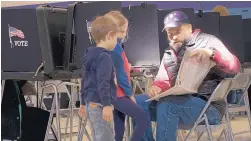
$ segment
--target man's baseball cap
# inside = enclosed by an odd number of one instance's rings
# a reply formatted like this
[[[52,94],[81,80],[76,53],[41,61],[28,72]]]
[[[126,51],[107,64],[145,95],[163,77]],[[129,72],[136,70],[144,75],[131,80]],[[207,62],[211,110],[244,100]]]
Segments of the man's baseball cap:
[[[177,27],[181,25],[186,23],[189,24],[190,24],[190,22],[187,15],[184,12],[180,11],[174,11],[170,13],[165,16],[164,21],[164,27],[162,31],[162,32],[167,28],[172,28]]]

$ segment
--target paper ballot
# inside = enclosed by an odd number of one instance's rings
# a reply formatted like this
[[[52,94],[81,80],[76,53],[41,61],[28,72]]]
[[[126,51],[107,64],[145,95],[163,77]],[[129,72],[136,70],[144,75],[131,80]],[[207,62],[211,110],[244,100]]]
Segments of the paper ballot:
[[[183,59],[181,63],[177,78],[174,86],[168,90],[158,95],[147,100],[148,101],[154,100],[158,100],[159,98],[164,97],[170,95],[177,95],[192,94],[197,93],[199,87],[203,80],[206,76],[212,67],[215,66],[215,63],[209,59],[204,60],[200,62],[197,61],[195,56],[191,58],[190,56],[194,49],[187,49],[185,52]]]

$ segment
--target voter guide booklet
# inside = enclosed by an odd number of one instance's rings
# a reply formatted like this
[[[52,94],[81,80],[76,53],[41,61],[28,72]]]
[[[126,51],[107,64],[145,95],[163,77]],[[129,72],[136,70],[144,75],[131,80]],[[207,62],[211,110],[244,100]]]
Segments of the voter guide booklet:
[[[215,62],[211,61],[210,59],[206,60],[201,61],[203,62],[198,62],[196,59],[196,57],[190,57],[192,52],[197,49],[187,49],[185,52],[183,59],[181,63],[177,78],[174,86],[166,91],[147,100],[147,101],[158,100],[160,99],[158,98],[164,97],[170,95],[177,95],[192,94],[197,93],[199,87],[202,82],[212,67],[216,65]]]

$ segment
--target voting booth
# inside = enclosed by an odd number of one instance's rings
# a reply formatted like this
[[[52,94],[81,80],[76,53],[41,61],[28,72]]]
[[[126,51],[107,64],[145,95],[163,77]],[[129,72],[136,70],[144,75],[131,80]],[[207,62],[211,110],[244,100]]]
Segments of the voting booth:
[[[45,5],[46,6],[40,6],[36,9],[2,9],[3,16],[6,20],[3,21],[2,26],[3,27],[2,34],[2,40],[3,38],[2,47],[2,79],[11,79],[34,80],[38,80],[55,79],[55,77],[59,79],[66,79],[71,77],[71,74],[63,71],[63,58],[65,37],[66,27],[66,23],[67,9],[50,7]],[[61,73],[61,76],[57,75]]]
[[[251,37],[250,39],[251,35],[251,19],[244,19],[243,22],[243,34],[244,44],[245,60],[244,58],[245,62],[251,62]]]
[[[229,50],[232,53],[236,56],[237,56],[241,63],[245,62],[244,61],[245,52],[244,48],[244,44],[243,31],[244,33],[243,26],[243,21],[241,17],[242,16],[235,15],[237,16],[221,16],[220,19],[220,39]]]
[[[95,46],[95,42],[93,41],[91,37],[90,32],[88,32],[88,28],[90,28],[91,21],[95,19],[96,16],[104,15],[106,13],[113,10],[117,10],[121,11],[121,2],[92,2],[90,3],[78,3],[75,5],[73,17],[73,23],[72,34],[75,34],[75,38],[74,41],[73,46],[70,52],[72,52],[70,58],[70,65],[75,67],[72,68],[77,69],[77,70],[82,68],[83,56],[85,51],[88,47],[92,47]]]
[[[147,66],[158,65],[160,64],[159,49],[158,25],[157,5],[153,5],[151,4],[145,5],[143,4],[138,6],[134,6],[124,7],[122,11],[123,11],[124,16],[128,18],[129,22],[129,29],[128,34],[129,38],[124,44],[124,49],[129,62],[134,66]]]
[[[220,17],[219,13],[213,12],[206,12],[202,14],[198,13],[195,14],[195,23],[194,27],[197,28],[201,29],[204,32],[208,34],[211,34],[217,37],[219,37],[220,33]]]
[[[42,56],[42,60],[44,68],[44,71],[48,74],[52,74],[56,71],[61,70],[63,70],[63,57],[64,49],[65,37],[67,18],[67,9],[63,8],[59,8],[47,6],[40,6],[36,8],[37,22],[39,34],[40,43]]]
[[[36,9],[2,9],[2,22],[2,31],[1,29],[2,37],[2,42],[1,46],[2,50],[2,67],[1,72],[35,72],[42,62],[41,57],[41,52],[39,36],[37,28],[36,13]]]

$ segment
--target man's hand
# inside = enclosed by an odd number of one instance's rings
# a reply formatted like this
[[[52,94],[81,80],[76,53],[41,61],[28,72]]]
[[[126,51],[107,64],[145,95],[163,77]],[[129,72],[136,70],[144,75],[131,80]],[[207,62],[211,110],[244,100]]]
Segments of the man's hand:
[[[211,49],[199,48],[197,49],[196,49],[193,51],[192,52],[190,56],[192,58],[196,58],[197,61],[200,62],[204,60],[209,60],[211,55],[213,54],[213,51]]]
[[[161,88],[160,88],[157,86],[151,86],[148,91],[148,95],[150,98],[155,96],[161,93]]]
[[[105,120],[107,122],[111,122],[113,119],[113,106],[105,106],[104,108],[103,106],[102,116],[103,120]]]
[[[131,96],[130,98],[135,104],[136,102],[136,100],[134,96]]]
[[[86,110],[85,105],[80,105],[80,109],[79,109],[78,113],[82,118],[83,119],[87,118],[86,117]]]

